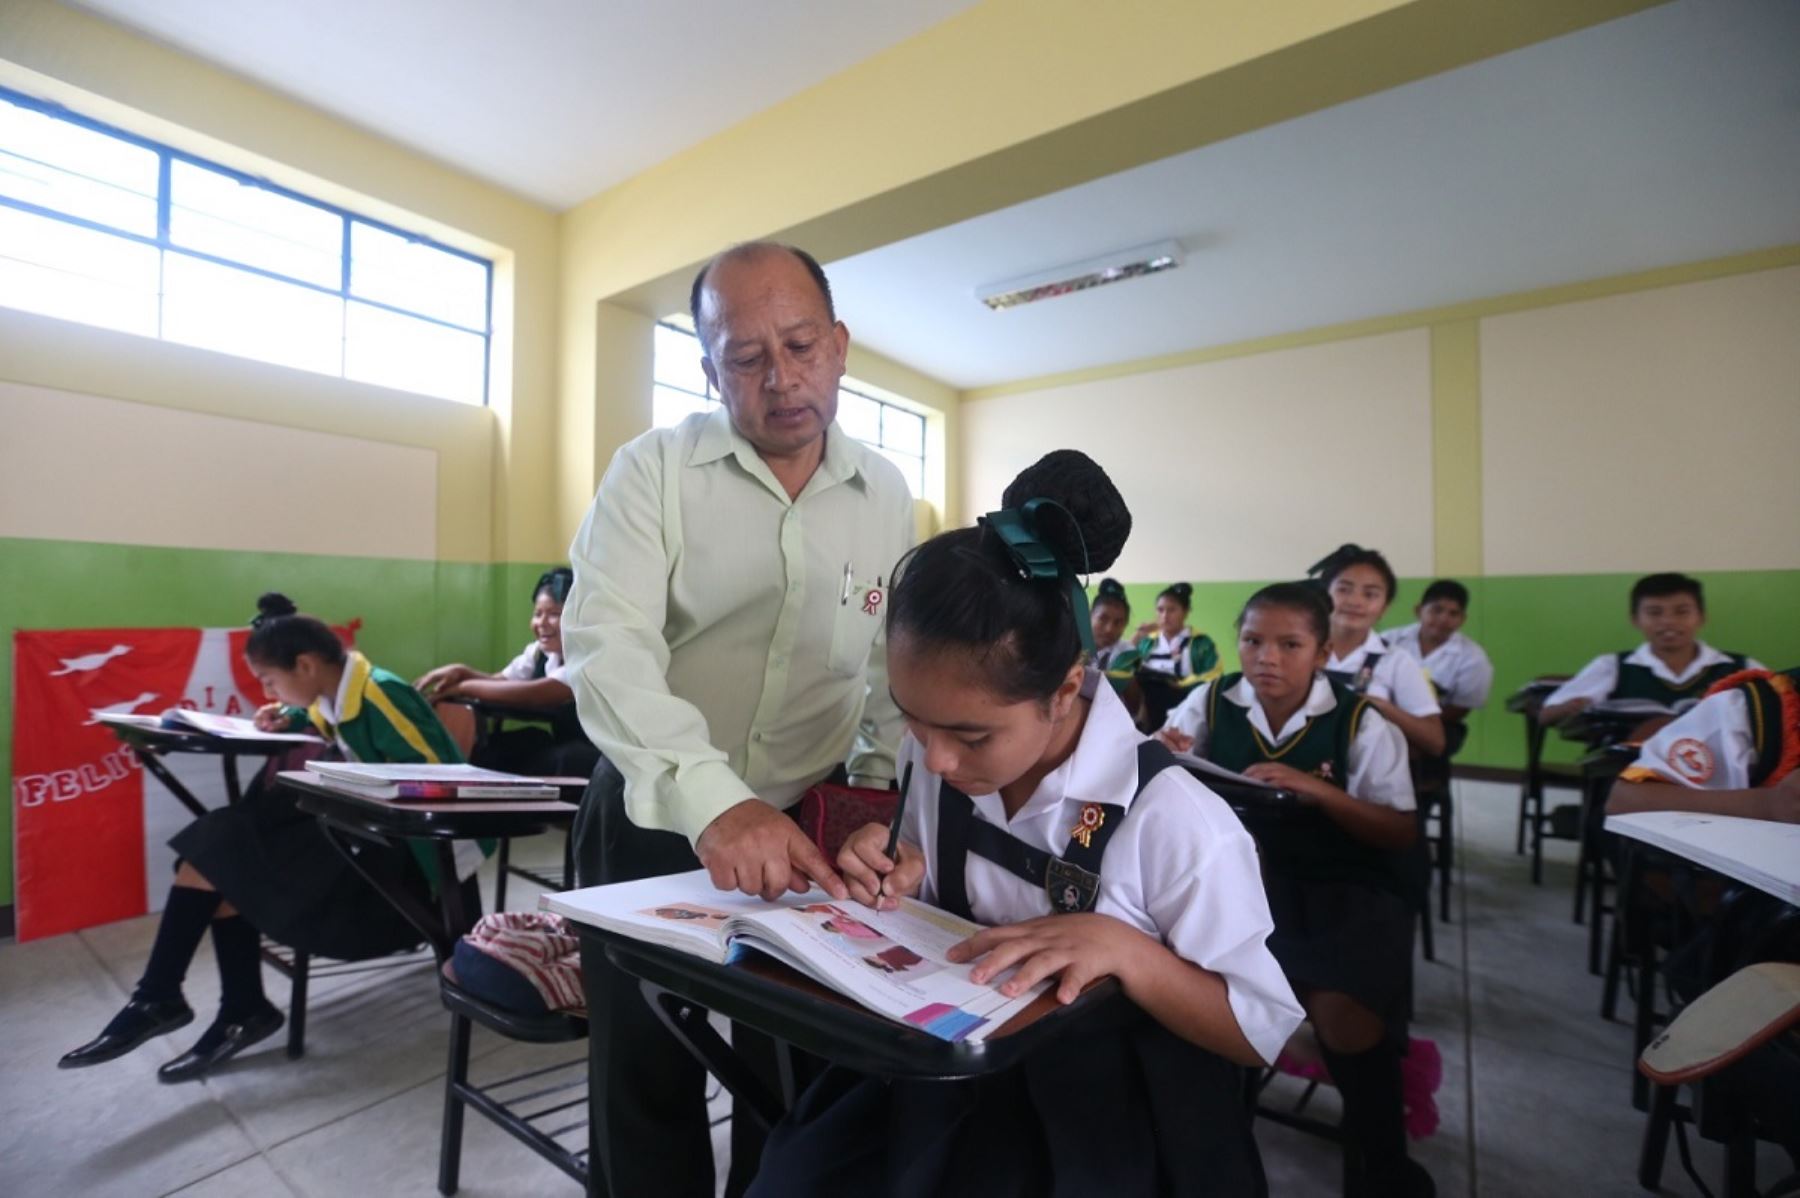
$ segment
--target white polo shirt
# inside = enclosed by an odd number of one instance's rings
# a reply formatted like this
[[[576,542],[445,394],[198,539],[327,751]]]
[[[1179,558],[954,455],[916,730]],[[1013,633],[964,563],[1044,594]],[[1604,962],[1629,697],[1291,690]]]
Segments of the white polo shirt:
[[[973,818],[999,826],[1034,847],[1060,856],[1067,848],[1087,802],[1123,806],[1129,813],[1105,847],[1096,910],[1158,939],[1184,959],[1223,977],[1231,1008],[1245,1037],[1265,1061],[1272,1062],[1305,1014],[1265,942],[1273,928],[1254,842],[1228,806],[1185,770],[1174,767],[1156,776],[1136,799],[1138,746],[1144,741],[1120,700],[1092,669],[1082,689],[1092,703],[1075,752],[1045,779],[1010,822],[998,793],[972,796]],[[1052,914],[1046,892],[972,852],[965,863],[965,888],[973,917],[986,925],[1010,924]],[[939,778],[926,767],[921,746],[909,731],[898,754],[903,777],[909,762],[914,772],[903,815],[904,838],[922,848],[927,867],[920,898],[936,902],[939,867],[936,857]]]
[[[1348,777],[1342,788],[1354,798],[1406,812],[1416,809],[1405,738],[1398,728],[1372,709],[1366,709],[1348,752]],[[1305,703],[1278,729],[1273,730],[1248,678],[1242,678],[1220,697],[1247,710],[1250,725],[1270,744],[1279,746],[1300,733],[1313,718],[1331,712],[1338,704],[1329,680],[1321,674],[1316,675]],[[1195,739],[1191,754],[1204,757],[1208,743],[1207,697],[1215,683],[1208,683],[1196,688],[1168,717],[1164,727],[1175,729]]]
[[[1605,700],[1619,684],[1619,664],[1616,654],[1609,653],[1593,658],[1581,671],[1550,694],[1544,701],[1544,706],[1549,707],[1584,698],[1596,702]],[[1673,686],[1684,686],[1709,667],[1731,661],[1730,657],[1701,641],[1697,643],[1698,652],[1688,666],[1678,674],[1656,656],[1647,642],[1639,645],[1626,659],[1628,663],[1649,668],[1656,677]],[[1753,659],[1746,658],[1745,669],[1761,669],[1766,668]]]
[[[518,681],[530,681],[536,678],[536,669],[539,646],[534,639],[500,672],[500,678]],[[568,669],[561,654],[545,652],[545,670],[542,676],[568,685]]]
[[[1382,634],[1386,643],[1396,649],[1403,649],[1421,661],[1430,681],[1438,688],[1440,702],[1472,710],[1485,706],[1491,690],[1494,671],[1488,656],[1479,645],[1458,630],[1428,655],[1421,652],[1420,625],[1416,623]]]
[[[1365,693],[1372,697],[1390,700],[1402,711],[1413,716],[1441,715],[1441,708],[1428,680],[1423,666],[1411,652],[1388,644],[1381,634],[1371,631],[1361,646],[1342,657],[1332,654],[1325,669],[1354,676],[1360,669],[1366,656],[1373,652],[1381,653]]]

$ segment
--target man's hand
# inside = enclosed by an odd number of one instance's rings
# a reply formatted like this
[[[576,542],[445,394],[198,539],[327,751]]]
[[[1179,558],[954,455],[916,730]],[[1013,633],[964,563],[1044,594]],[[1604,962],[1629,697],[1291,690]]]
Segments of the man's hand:
[[[919,849],[902,841],[897,848],[898,861],[889,858],[885,853],[890,828],[878,823],[869,823],[849,837],[840,852],[838,866],[849,884],[850,896],[858,902],[879,910],[896,910],[899,897],[914,897],[918,892],[925,873],[925,861]]]
[[[719,890],[738,890],[771,902],[787,892],[804,893],[814,881],[835,898],[846,899],[849,893],[843,881],[792,819],[760,799],[750,798],[732,806],[709,823],[695,842],[695,852]]]

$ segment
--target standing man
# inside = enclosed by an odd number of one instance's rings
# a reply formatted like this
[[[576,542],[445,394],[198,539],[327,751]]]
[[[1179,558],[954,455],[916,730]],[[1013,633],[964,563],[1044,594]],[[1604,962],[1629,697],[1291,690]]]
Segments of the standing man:
[[[616,453],[570,552],[577,580],[563,615],[564,642],[583,727],[603,754],[574,830],[580,884],[610,883],[707,868],[716,887],[772,898],[816,881],[836,897],[848,893],[834,870],[785,812],[812,785],[844,769],[855,784],[887,785],[902,727],[886,685],[883,600],[895,563],[911,544],[912,501],[898,469],[833,424],[849,341],[819,264],[802,250],[754,242],[721,253],[696,276],[690,303],[707,373],[722,406],[634,440]],[[715,1183],[701,1069],[656,1020],[632,979],[611,969],[590,981],[593,1048],[605,1055],[605,1084],[595,1103],[596,1139],[614,1198],[646,1194],[711,1196]],[[733,1119],[730,1194],[747,1186],[762,1144],[749,1118]],[[739,1028],[734,1038],[741,1052],[754,1035]]]

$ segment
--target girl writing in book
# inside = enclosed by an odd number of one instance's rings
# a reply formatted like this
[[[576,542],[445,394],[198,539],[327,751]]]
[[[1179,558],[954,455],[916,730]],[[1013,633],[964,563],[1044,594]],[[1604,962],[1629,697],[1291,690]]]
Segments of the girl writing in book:
[[[500,771],[538,776],[589,776],[599,756],[581,729],[563,655],[560,618],[574,577],[569,567],[556,567],[542,574],[532,588],[531,641],[498,673],[485,673],[461,663],[440,666],[417,679],[416,688],[432,700],[436,712],[457,743],[468,751],[474,764]],[[541,715],[546,728],[530,725],[493,731],[477,747],[476,714],[466,701],[470,700]]]
[[[889,829],[871,824],[851,836],[838,861],[855,899],[885,908],[910,895],[991,926],[949,954],[1010,996],[1046,979],[1064,1004],[1101,977],[1116,977],[1126,994],[1011,1070],[969,1082],[882,1082],[828,1069],[771,1136],[752,1194],[1256,1194],[1267,1188],[1245,1115],[1236,1064],[1272,1061],[1302,1014],[1264,942],[1271,929],[1252,842],[1228,807],[1138,731],[1115,693],[1083,659],[1087,614],[1077,572],[1102,569],[1115,559],[1130,529],[1130,513],[1103,470],[1079,452],[1057,451],[1022,473],[981,526],[941,534],[902,559],[887,615],[889,684],[908,724],[898,760],[907,785],[897,861],[884,853]]]
[[[1446,740],[1439,702],[1421,662],[1408,651],[1388,644],[1374,629],[1397,594],[1397,576],[1382,554],[1347,542],[1307,571],[1324,589],[1331,607],[1329,645],[1325,671],[1364,697],[1389,722],[1398,727],[1412,749],[1425,757],[1436,757],[1444,752]]]
[[[259,934],[315,955],[356,961],[416,946],[420,936],[324,836],[315,817],[300,812],[285,790],[258,782],[239,804],[206,813],[169,841],[180,857],[148,962],[127,1004],[95,1039],[63,1056],[61,1068],[89,1066],[120,1057],[148,1040],[187,1025],[195,1017],[181,991],[188,965],[210,928],[222,986],[219,1013],[194,1046],[157,1071],[161,1082],[190,1081],[281,1028],[283,1016],[264,996]],[[276,702],[257,711],[256,722],[265,731],[289,731],[311,726],[352,760],[371,762],[459,762],[460,755],[428,705],[405,681],[345,648],[324,622],[298,612],[285,595],[262,595],[245,651],[250,668]],[[432,901],[436,864],[425,856],[366,842],[358,859],[364,869],[393,878],[427,902]],[[457,845],[461,877],[470,878],[481,857],[474,845]]]
[[[1407,1156],[1403,1117],[1401,1056],[1406,1040],[1415,881],[1404,854],[1417,837],[1415,802],[1404,739],[1367,698],[1326,672],[1327,638],[1337,625],[1319,589],[1304,582],[1266,586],[1249,599],[1238,621],[1238,656],[1244,670],[1203,686],[1173,712],[1158,737],[1166,744],[1300,796],[1304,809],[1259,825],[1264,879],[1276,929],[1268,944],[1304,1004],[1343,1102],[1349,1193],[1396,1197],[1432,1193],[1430,1176]]]

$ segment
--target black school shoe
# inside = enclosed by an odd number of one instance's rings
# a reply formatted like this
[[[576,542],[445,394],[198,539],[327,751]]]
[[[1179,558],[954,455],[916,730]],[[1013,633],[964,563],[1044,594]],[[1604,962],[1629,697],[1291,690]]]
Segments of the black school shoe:
[[[274,1034],[283,1026],[286,1017],[272,1005],[265,1008],[238,1021],[225,1022],[222,1017],[214,1022],[192,1048],[158,1070],[158,1080],[169,1085],[199,1079],[211,1069],[248,1047]]]
[[[108,1024],[99,1036],[64,1055],[58,1062],[58,1067],[64,1069],[82,1068],[113,1060],[130,1052],[148,1040],[181,1028],[193,1020],[195,1014],[183,998],[160,1001],[131,1000]]]

